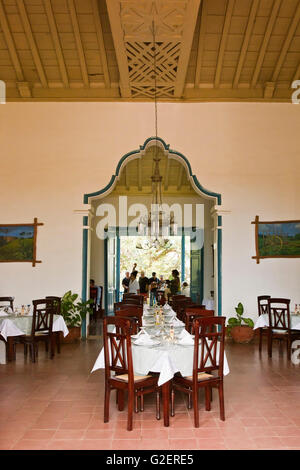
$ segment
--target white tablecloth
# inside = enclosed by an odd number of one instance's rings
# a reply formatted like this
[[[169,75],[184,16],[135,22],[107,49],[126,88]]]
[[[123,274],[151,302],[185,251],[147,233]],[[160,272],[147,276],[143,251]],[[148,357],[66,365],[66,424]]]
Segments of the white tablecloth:
[[[7,337],[12,336],[20,336],[26,334],[30,334],[32,318],[32,314],[27,316],[21,317],[19,316],[14,318],[10,316],[8,318],[0,316],[0,334],[7,342]],[[64,337],[68,335],[69,331],[62,316],[60,315],[55,315],[52,330],[54,332],[62,331],[64,336]],[[0,364],[6,364],[6,351],[4,342],[0,340]]]
[[[264,314],[260,315],[255,323],[253,330],[254,329],[261,328],[270,326],[269,325],[269,318],[268,314]],[[300,330],[300,316],[296,315],[291,315],[291,325],[292,329],[296,330]]]
[[[158,384],[159,386],[172,379],[176,372],[180,372],[182,376],[191,376],[193,372],[193,356],[194,346],[182,346],[177,344],[173,345],[164,344],[159,346],[139,346],[132,344],[132,353],[134,373],[137,375],[147,375],[150,371],[160,373]],[[91,372],[96,370],[105,368],[104,353],[104,348],[103,348],[98,356]],[[224,353],[224,375],[229,374],[229,368],[226,356]]]

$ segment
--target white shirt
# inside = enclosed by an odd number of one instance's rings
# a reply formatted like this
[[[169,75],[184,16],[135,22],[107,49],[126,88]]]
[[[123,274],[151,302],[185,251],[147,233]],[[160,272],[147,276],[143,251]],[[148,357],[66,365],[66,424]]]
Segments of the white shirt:
[[[137,294],[137,292],[140,288],[139,283],[137,279],[133,280],[135,281],[130,281],[129,286],[129,290],[128,292],[133,294]]]
[[[190,290],[188,286],[187,287],[183,287],[181,291],[181,294],[186,296],[187,297],[191,296],[190,295]]]

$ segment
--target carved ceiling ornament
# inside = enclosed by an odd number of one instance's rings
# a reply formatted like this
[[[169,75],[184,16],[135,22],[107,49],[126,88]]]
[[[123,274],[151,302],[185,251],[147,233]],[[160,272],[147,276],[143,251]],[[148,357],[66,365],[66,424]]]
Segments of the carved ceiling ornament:
[[[155,25],[155,36],[158,42],[167,40],[177,41],[182,39],[183,29],[187,12],[187,0],[172,1],[164,0],[156,0],[151,2],[147,1],[124,1],[120,1],[120,6],[121,22],[125,41],[137,40],[148,41],[152,41],[153,33],[152,26],[153,20]]]

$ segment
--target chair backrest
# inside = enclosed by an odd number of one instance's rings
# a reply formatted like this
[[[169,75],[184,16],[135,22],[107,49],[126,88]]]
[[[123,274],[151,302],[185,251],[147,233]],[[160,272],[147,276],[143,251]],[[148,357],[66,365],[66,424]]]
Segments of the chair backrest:
[[[14,297],[0,297],[0,307],[10,307],[13,311],[13,307]]]
[[[34,336],[38,332],[49,332],[50,336],[52,334],[53,316],[56,312],[56,307],[53,299],[48,299],[43,299],[33,300],[33,314],[31,335]]]
[[[259,316],[263,314],[268,314],[268,299],[269,299],[272,297],[268,295],[262,295],[264,296],[259,296],[257,297],[258,307],[258,314]]]
[[[269,327],[272,329],[283,330],[290,330],[290,299],[278,298],[268,298]]]
[[[187,307],[185,311],[184,317],[185,327],[188,332],[193,333],[193,321],[197,318],[209,317],[213,317],[214,315],[214,310],[206,310],[205,308],[193,307]]]
[[[111,372],[113,372],[117,375],[124,374],[128,374],[128,378],[129,386],[133,386],[134,379],[133,378],[133,371],[131,347],[132,321],[131,319],[123,317],[105,317],[103,321],[104,357],[105,355],[105,373],[106,379],[111,378]],[[113,332],[108,331],[108,326],[113,324],[115,328]]]
[[[55,314],[57,315],[61,315],[61,297],[55,296],[46,296],[46,299],[53,300],[53,305],[55,309]]]
[[[124,294],[123,298],[123,302],[129,304],[143,305],[145,297],[143,295],[133,294]]]
[[[224,352],[225,330],[225,317],[202,317],[194,320],[195,341],[194,346],[193,378],[193,381],[197,381],[198,372],[204,372],[209,373],[213,371],[217,371],[219,377],[223,376]]]
[[[141,325],[142,327],[142,317],[137,315],[135,311],[129,309],[127,310],[119,310],[115,312],[115,316],[119,318],[126,318],[131,320],[132,322],[132,334],[137,334],[140,330]]]
[[[138,304],[135,304],[127,303],[127,300],[126,302],[122,302],[114,303],[114,311],[119,310],[131,308],[131,309],[135,309],[135,311],[143,313],[143,306]]]

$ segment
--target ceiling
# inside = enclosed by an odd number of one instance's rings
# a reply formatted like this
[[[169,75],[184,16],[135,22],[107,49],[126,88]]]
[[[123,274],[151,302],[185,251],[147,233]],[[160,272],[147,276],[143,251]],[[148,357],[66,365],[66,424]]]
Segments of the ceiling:
[[[153,173],[154,167],[153,157],[157,155],[160,159],[159,166],[160,175],[162,176],[162,192],[164,195],[181,196],[183,195],[194,196],[195,192],[190,183],[185,167],[178,161],[170,158],[158,147],[152,146],[146,150],[144,155],[126,163],[121,172],[120,177],[114,189],[114,194],[119,194],[126,195],[127,193],[131,195],[148,194],[152,194],[152,184],[151,177]]]
[[[85,0],[0,0],[0,79],[6,83],[7,100],[62,101],[86,100],[97,101],[111,100],[140,101],[153,100],[155,95],[162,101],[291,101],[291,83],[300,77],[300,0]],[[153,21],[155,34],[155,51],[153,47]]]

